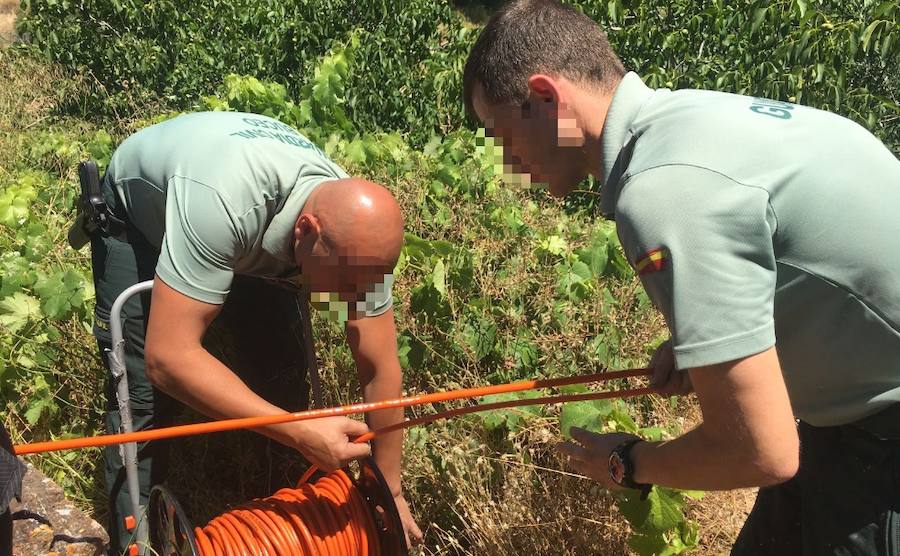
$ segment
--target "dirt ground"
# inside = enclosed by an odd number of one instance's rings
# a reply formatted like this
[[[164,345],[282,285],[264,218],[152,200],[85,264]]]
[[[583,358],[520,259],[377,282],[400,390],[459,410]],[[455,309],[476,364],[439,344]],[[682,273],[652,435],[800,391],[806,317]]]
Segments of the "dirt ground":
[[[14,31],[14,24],[19,5],[19,0],[0,0],[0,45],[6,44],[12,42],[15,36]]]

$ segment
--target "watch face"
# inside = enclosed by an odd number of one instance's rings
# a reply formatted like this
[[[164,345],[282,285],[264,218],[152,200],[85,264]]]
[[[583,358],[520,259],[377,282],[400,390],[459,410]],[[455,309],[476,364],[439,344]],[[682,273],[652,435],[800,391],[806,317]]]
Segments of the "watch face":
[[[625,475],[625,467],[623,462],[618,453],[612,453],[608,461],[610,475],[613,481],[621,485]]]

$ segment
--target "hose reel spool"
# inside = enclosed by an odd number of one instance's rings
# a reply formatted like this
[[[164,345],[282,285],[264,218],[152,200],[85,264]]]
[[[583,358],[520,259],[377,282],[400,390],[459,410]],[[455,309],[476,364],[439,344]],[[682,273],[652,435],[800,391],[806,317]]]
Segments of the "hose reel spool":
[[[381,472],[370,457],[359,461],[359,473],[355,475],[344,468],[354,487],[366,502],[366,508],[376,526],[380,554],[392,556],[408,556],[403,528],[393,497]],[[148,507],[150,544],[154,554],[165,556],[213,556],[202,551],[194,531],[194,526],[175,497],[164,486],[154,486],[151,492]],[[326,475],[318,474],[316,480]]]

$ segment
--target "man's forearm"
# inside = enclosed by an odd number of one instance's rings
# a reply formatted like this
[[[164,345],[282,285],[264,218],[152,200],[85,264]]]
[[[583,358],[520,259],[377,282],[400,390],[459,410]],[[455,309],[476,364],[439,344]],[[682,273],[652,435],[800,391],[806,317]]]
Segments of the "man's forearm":
[[[403,439],[403,430],[377,437],[374,441],[374,458],[392,492],[395,496],[401,493],[401,474]],[[374,401],[397,398],[401,396],[401,373],[398,365],[396,369],[388,370],[394,372],[376,372],[373,378],[364,388],[364,401]],[[376,430],[404,420],[404,408],[397,408],[367,413],[366,419],[371,430]]]
[[[282,414],[284,410],[268,402],[250,389],[227,367],[201,347],[179,353],[178,360],[148,360],[147,365],[148,373],[153,383],[168,394],[197,411],[215,419],[225,419]],[[286,444],[290,440],[282,430],[283,425],[272,425],[253,430]]]
[[[348,322],[346,330],[348,342],[353,354],[365,401],[370,402],[401,397],[402,390],[402,373],[397,352],[397,339],[392,308],[381,315]],[[392,492],[395,496],[401,493],[401,474],[403,439],[403,431],[398,431],[375,439],[373,449],[375,460],[382,472]],[[401,408],[371,412],[366,415],[367,424],[372,431],[404,420],[404,412]]]
[[[703,422],[690,432],[671,441],[660,443],[639,443],[632,450],[635,466],[635,481],[679,488],[713,490],[778,484],[791,478],[796,472],[799,463],[799,442],[789,400],[777,356],[776,348],[772,347],[766,351],[734,361],[691,369],[690,376],[703,412]]]
[[[636,444],[631,453],[635,469],[634,480],[639,483],[648,483],[675,488],[697,490],[725,490],[737,488],[764,486],[784,482],[790,478],[789,467],[761,457],[751,452],[735,449],[734,445],[718,444],[705,433],[702,425],[673,440],[664,442],[643,442]]]

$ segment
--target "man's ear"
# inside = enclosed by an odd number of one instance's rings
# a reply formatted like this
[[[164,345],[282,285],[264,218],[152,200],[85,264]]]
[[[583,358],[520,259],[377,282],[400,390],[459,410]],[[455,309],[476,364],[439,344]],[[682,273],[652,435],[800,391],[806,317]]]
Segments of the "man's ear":
[[[314,215],[302,212],[295,223],[294,230],[294,239],[295,245],[307,243],[311,246],[318,240],[321,234],[321,223],[318,218]]]
[[[585,141],[583,132],[570,103],[573,93],[571,87],[557,79],[543,74],[536,74],[529,77],[528,84],[532,100],[539,99],[548,109],[545,113],[550,115],[556,120],[557,134],[557,142],[560,147],[582,147]]]
[[[539,100],[545,102],[559,104],[561,99],[561,94],[559,85],[556,79],[544,74],[534,74],[529,77],[528,82],[529,91],[533,100]]]

